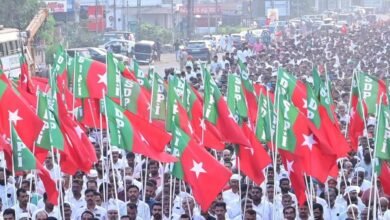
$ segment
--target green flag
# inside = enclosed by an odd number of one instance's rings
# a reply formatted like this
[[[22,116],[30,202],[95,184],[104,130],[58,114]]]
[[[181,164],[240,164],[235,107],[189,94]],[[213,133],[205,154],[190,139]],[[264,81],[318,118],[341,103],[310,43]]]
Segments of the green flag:
[[[151,107],[151,119],[164,120],[165,120],[166,116],[166,94],[167,92],[165,88],[163,79],[157,74],[155,74],[157,73],[153,74],[152,90]]]
[[[133,63],[133,69],[136,77],[140,85],[143,86],[149,90],[151,89],[151,86],[148,77],[139,67],[139,66],[138,62],[134,60]],[[149,78],[151,77],[150,75]]]
[[[377,117],[377,130],[375,140],[375,149],[376,157],[377,157],[383,160],[390,160],[390,111],[389,107],[381,103],[378,110]]]
[[[237,76],[230,74],[228,77],[227,99],[227,102],[229,107],[233,114],[235,114],[241,118],[247,118],[248,116],[248,111],[247,104],[245,99],[244,92],[241,85],[241,79]]]
[[[255,133],[257,138],[262,142],[267,142],[272,141],[272,137],[275,129],[275,120],[276,116],[274,112],[274,109],[272,101],[269,95],[269,93],[267,90],[267,94],[261,93],[259,97],[258,106],[258,113],[256,123]]]
[[[132,152],[133,147],[134,131],[132,126],[130,122],[124,113],[124,109],[109,98],[105,97],[104,101],[101,102],[101,112],[107,116],[108,122],[109,131],[110,139],[110,145],[118,147]]]
[[[299,113],[296,107],[289,101],[283,96],[280,93],[277,102],[278,113],[277,120],[278,127],[275,134],[276,136],[276,144],[278,148],[292,152],[294,152],[297,143],[296,136],[293,129],[293,125],[298,118]]]
[[[190,137],[183,131],[175,126],[173,126],[173,136],[171,142],[171,149],[172,155],[178,158],[181,158],[182,155],[190,140]],[[179,160],[179,161],[173,164],[172,173],[173,176],[180,179],[184,179],[184,174],[182,165],[181,160]]]
[[[109,97],[113,97],[118,98],[121,96],[121,73],[125,68],[124,64],[120,62],[115,58],[111,52],[108,52],[107,55],[107,93]]]
[[[169,82],[168,87],[167,106],[167,111],[166,130],[172,133],[174,125],[179,126],[180,126],[178,106],[178,102],[180,102],[180,100],[175,90],[175,85],[177,85],[179,80],[178,77],[174,76]]]
[[[40,92],[38,96],[38,108],[37,106],[38,115],[42,120],[44,122],[44,126],[39,135],[36,141],[36,145],[46,149],[50,151],[51,147],[56,148],[62,150],[64,149],[64,138],[60,128],[59,129],[59,124],[56,116],[58,116],[58,109],[57,102],[54,98],[50,98],[49,96],[44,94]]]
[[[121,102],[122,107],[123,107],[131,112],[135,114],[139,114],[139,102],[140,96],[142,96],[141,92],[141,88],[139,84],[136,82],[132,80],[130,80],[122,76],[120,81],[122,85],[121,86],[122,91]]]
[[[36,160],[34,156],[22,141],[18,135],[13,125],[11,125],[11,139],[13,151],[14,171],[23,171],[36,169]]]

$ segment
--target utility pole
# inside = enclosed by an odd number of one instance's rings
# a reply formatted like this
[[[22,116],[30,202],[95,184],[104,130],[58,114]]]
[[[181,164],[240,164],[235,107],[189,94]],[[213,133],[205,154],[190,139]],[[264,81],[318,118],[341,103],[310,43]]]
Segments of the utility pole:
[[[114,6],[113,4],[114,10],[114,30],[117,30],[117,21],[116,6],[116,0],[114,0]]]
[[[171,13],[172,29],[172,46],[175,42],[175,21],[174,6],[174,0],[171,0]]]
[[[97,16],[98,4],[98,0],[95,0],[95,24],[96,34],[98,34],[99,28],[98,20]]]
[[[191,40],[192,36],[193,26],[193,0],[187,0],[187,23],[188,21],[187,30],[187,36],[188,40]]]
[[[137,0],[137,39],[140,40],[140,12],[141,4],[141,0]]]

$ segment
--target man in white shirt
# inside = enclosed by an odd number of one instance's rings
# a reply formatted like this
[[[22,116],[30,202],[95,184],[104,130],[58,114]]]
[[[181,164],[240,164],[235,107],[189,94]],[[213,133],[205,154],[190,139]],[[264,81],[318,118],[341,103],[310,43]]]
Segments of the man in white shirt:
[[[265,220],[272,220],[272,206],[268,201],[262,200],[263,193],[262,192],[262,188],[258,186],[253,186],[251,191],[250,198],[252,199],[253,203],[253,210],[255,210],[258,215],[262,216],[262,219]]]
[[[7,182],[4,178],[7,175],[3,173],[6,172],[7,172],[4,168],[0,168],[0,196],[3,206],[3,210],[4,210],[11,207],[15,204],[15,199],[17,198],[14,198],[15,192],[15,187],[11,184]]]
[[[234,204],[240,200],[239,183],[239,182],[241,178],[239,174],[233,174],[230,179],[229,184],[231,188],[231,189],[224,191],[222,195],[223,196],[223,200],[229,208],[230,203],[231,204]]]
[[[25,189],[19,188],[16,193],[18,202],[12,207],[15,211],[16,219],[19,219],[22,214],[28,214],[31,218],[32,214],[37,210],[36,206],[28,202],[29,198],[28,194],[27,193]]]
[[[65,197],[65,201],[69,202],[72,206],[72,211],[73,215],[75,214],[77,210],[86,205],[86,202],[84,198],[81,193],[82,188],[82,184],[80,180],[76,179],[75,178],[72,182],[72,192],[68,193]]]
[[[136,204],[137,206],[137,216],[141,218],[142,219],[150,219],[150,209],[148,205],[144,202],[140,200],[139,201],[140,192],[139,188],[135,185],[132,185],[127,188],[127,194],[129,199],[129,203]]]
[[[324,192],[324,195],[327,206],[324,207],[324,219],[339,219],[339,217],[344,211],[342,207],[338,204],[336,202],[336,198],[338,194],[338,191],[336,187],[328,187],[328,190]]]
[[[33,213],[32,219],[35,220],[38,213],[43,211],[44,212],[46,213],[48,217],[54,217],[58,219],[61,219],[61,217],[59,209],[53,205],[53,204],[48,201],[48,198],[47,193],[44,193],[43,196],[44,208],[38,209]]]
[[[75,216],[77,220],[81,220],[81,216],[83,212],[87,210],[93,213],[95,218],[102,220],[106,220],[107,218],[107,213],[105,209],[99,206],[97,206],[95,200],[94,195],[95,191],[91,189],[87,189],[84,194],[86,203],[86,205],[78,209]]]

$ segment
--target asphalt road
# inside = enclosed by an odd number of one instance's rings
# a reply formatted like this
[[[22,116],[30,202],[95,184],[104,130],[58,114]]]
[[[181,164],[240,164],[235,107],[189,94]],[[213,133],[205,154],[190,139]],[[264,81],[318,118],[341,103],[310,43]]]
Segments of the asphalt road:
[[[168,68],[177,68],[175,69],[179,70],[180,65],[179,61],[176,61],[176,58],[174,53],[170,53],[166,54],[162,54],[160,60],[161,61],[156,61],[150,66],[153,66],[155,70],[155,72],[159,73],[162,76],[164,76],[164,70]],[[149,67],[149,65],[140,65],[142,71],[146,73],[148,71]]]

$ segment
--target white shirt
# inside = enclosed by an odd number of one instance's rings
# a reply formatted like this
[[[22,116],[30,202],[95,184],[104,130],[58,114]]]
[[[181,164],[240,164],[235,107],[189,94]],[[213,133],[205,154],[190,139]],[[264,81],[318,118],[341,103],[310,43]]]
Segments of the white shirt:
[[[77,201],[76,197],[75,199],[72,192],[71,192],[65,196],[65,201],[69,202],[72,206],[72,213],[73,217],[77,210],[81,208],[82,207],[86,206],[86,202],[83,196],[81,196]]]
[[[228,205],[235,202],[240,200],[240,197],[239,192],[235,193],[231,190],[233,189],[229,189],[229,190],[224,191],[222,194],[224,202]]]
[[[27,211],[22,210],[19,205],[18,202],[16,205],[11,208],[15,210],[16,219],[18,219],[18,215],[19,216],[23,213],[29,212],[29,216],[33,216],[32,215],[37,209],[38,208],[34,205],[30,203],[27,204]]]
[[[384,213],[383,218],[383,220],[390,220],[390,210],[388,210]]]
[[[4,210],[10,207],[14,206],[15,202],[15,197],[14,199],[15,191],[15,187],[10,184],[8,184],[4,186],[2,185],[0,185],[0,197],[3,204],[3,206],[2,210]]]
[[[335,203],[333,207],[334,208],[331,208],[328,206],[323,209],[324,211],[324,219],[335,220],[341,220],[342,218],[342,213],[345,212],[344,208],[340,206],[341,205]]]
[[[97,218],[101,220],[106,220],[107,218],[107,212],[105,208],[96,205],[94,209],[92,210],[88,209],[86,206],[84,207],[79,208],[76,213],[75,218],[75,219],[80,220],[81,220],[81,215],[82,215],[84,211],[88,210],[92,212],[93,213],[95,218]]]
[[[151,218],[150,214],[150,210],[149,205],[142,201],[138,200],[137,203],[137,216],[141,218],[147,220],[145,219],[149,219]]]
[[[35,220],[36,219],[36,215],[40,212],[43,211],[49,216],[47,217],[54,217],[58,219],[61,219],[61,215],[59,209],[56,207],[54,207],[52,211],[49,214],[44,208],[38,209],[34,212],[32,216],[32,220]]]
[[[273,208],[272,204],[267,201],[264,200],[263,199],[259,205],[255,205],[253,202],[253,210],[255,210],[257,214],[261,216],[263,220],[272,220],[272,212]]]
[[[127,210],[126,203],[122,202],[124,201],[113,199],[114,198],[110,198],[109,200],[103,203],[102,202],[102,207],[106,209],[110,206],[116,206],[114,207],[118,206],[119,208],[119,216],[127,215]]]

